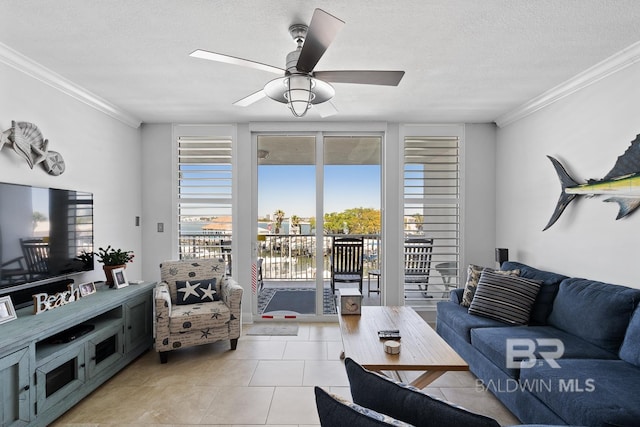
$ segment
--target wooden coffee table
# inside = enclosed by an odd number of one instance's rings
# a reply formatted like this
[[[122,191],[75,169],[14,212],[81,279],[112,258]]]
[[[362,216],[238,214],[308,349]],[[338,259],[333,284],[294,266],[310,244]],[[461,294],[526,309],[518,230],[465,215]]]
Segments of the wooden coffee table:
[[[468,365],[412,308],[403,306],[366,306],[361,309],[362,315],[340,315],[339,320],[345,357],[349,357],[367,369],[378,372],[389,371],[399,379],[398,371],[419,371],[424,372],[410,384],[422,389],[447,371],[469,371]],[[401,336],[401,350],[399,354],[392,355],[385,352],[383,346],[384,340],[379,339],[377,331],[391,329],[399,329]]]

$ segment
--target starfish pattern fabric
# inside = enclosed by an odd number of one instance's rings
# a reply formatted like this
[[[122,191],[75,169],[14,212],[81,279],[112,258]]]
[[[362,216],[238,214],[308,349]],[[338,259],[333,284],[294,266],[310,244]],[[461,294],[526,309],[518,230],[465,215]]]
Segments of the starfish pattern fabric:
[[[202,288],[201,286],[200,290],[202,294],[201,300],[208,300],[213,301],[217,300],[215,298],[217,293],[215,289],[211,289],[212,284],[210,283],[209,283],[207,288]]]
[[[216,282],[216,278],[211,279],[184,281],[176,281],[177,299],[176,304],[181,305],[194,304],[204,302],[208,302],[219,301],[220,299],[215,288]]]
[[[172,350],[219,341],[230,340],[231,350],[236,348],[241,331],[241,303],[243,289],[233,279],[225,276],[225,263],[217,259],[200,259],[196,260],[165,261],[160,264],[161,274],[161,282],[156,293],[155,306],[159,319],[156,323],[156,349],[160,354],[161,362]],[[187,281],[191,288],[199,281],[199,287],[190,291],[198,293],[197,298],[189,292],[188,299],[193,299],[194,304],[182,304],[187,289],[179,292],[178,287],[187,287]],[[171,296],[168,303],[162,297],[167,294]],[[216,301],[212,302],[208,296],[213,296]]]
[[[182,301],[185,302],[187,301],[190,295],[192,295],[196,297],[199,297],[197,290],[199,287],[199,283],[196,283],[192,284],[188,281],[186,281],[184,287],[178,288],[177,290],[179,293],[183,293]]]

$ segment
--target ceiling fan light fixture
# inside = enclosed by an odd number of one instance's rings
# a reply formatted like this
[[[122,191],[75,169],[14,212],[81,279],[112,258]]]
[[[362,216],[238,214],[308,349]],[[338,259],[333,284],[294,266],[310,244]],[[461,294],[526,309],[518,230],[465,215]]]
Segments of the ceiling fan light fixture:
[[[265,85],[264,92],[269,98],[287,105],[295,117],[303,117],[312,105],[318,104],[330,100],[335,94],[334,88],[328,83],[324,81],[313,77],[312,75],[299,73],[294,73],[272,80]]]
[[[287,105],[295,117],[303,117],[309,109],[313,100],[315,99],[315,95],[312,91],[315,85],[313,79],[311,77],[303,75],[292,75],[285,79],[286,90],[283,95],[287,101]]]

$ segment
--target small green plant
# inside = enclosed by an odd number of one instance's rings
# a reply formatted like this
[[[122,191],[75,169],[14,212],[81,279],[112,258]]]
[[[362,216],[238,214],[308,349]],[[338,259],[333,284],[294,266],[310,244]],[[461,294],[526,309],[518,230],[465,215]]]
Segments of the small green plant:
[[[97,256],[99,262],[100,262],[107,266],[122,265],[133,261],[134,256],[133,251],[124,251],[120,249],[114,249],[109,245],[106,249],[102,248],[98,248],[98,252],[93,253]]]
[[[77,260],[81,261],[84,265],[88,267],[93,268],[94,253],[92,252],[87,252],[83,250],[80,255],[76,257],[76,261]]]

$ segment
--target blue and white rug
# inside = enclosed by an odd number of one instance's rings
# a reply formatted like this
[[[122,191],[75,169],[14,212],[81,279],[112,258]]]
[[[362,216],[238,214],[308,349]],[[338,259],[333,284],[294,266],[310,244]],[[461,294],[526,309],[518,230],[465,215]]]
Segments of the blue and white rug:
[[[265,288],[259,293],[258,300],[258,314],[285,314],[289,313],[304,314],[315,314],[315,289],[303,288]],[[330,288],[323,289],[323,315],[336,314],[335,296],[331,294]]]

